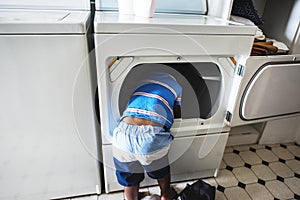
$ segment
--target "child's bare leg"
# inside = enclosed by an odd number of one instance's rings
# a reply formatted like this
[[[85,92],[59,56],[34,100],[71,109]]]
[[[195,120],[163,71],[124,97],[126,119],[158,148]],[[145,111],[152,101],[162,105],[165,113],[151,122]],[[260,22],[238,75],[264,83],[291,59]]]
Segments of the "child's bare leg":
[[[126,186],[124,187],[124,191],[126,199],[127,200],[138,200],[138,197],[139,185],[134,185],[136,186]]]
[[[162,178],[160,179],[158,179],[158,183],[161,191],[161,200],[171,200],[177,196],[177,195],[176,191],[172,188],[171,187],[170,181],[171,177],[170,178],[170,173],[168,174]]]

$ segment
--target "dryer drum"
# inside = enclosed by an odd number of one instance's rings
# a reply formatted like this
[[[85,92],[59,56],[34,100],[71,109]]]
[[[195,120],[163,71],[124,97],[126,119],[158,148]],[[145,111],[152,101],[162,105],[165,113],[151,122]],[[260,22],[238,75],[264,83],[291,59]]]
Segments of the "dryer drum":
[[[213,69],[217,75],[215,76],[220,76],[219,71],[217,65],[210,63],[147,63],[143,64],[139,64],[133,67],[127,75],[121,87],[119,98],[119,110],[121,114],[125,109],[130,96],[133,92],[137,86],[138,81],[145,77],[149,72],[154,71],[158,71],[165,72],[169,73],[176,78],[183,88],[182,104],[181,113],[181,117],[186,119],[191,118],[200,118],[205,119],[210,118],[213,112],[213,105],[217,100],[217,95],[219,91],[220,87],[220,83],[209,83],[209,81],[204,80],[201,74],[201,69],[205,74],[208,68]],[[215,94],[211,94],[211,89]],[[211,85],[208,87],[207,83]],[[205,68],[204,70],[199,68]]]
[[[190,63],[173,63],[169,64],[166,64],[182,74],[190,84],[192,87],[197,98],[200,113],[199,117],[205,119],[210,117],[210,113],[212,108],[212,105],[210,96],[208,88],[206,84],[198,70],[196,70],[194,66]]]

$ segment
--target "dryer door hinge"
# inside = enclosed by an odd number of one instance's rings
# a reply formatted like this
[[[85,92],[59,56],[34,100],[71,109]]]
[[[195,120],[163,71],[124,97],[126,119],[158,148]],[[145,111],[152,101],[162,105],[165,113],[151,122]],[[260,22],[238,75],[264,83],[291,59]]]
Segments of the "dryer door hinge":
[[[226,111],[226,115],[225,119],[229,122],[231,121],[232,117],[232,113],[228,111]]]
[[[245,67],[244,65],[239,64],[237,70],[237,75],[242,76],[244,75],[244,71]]]

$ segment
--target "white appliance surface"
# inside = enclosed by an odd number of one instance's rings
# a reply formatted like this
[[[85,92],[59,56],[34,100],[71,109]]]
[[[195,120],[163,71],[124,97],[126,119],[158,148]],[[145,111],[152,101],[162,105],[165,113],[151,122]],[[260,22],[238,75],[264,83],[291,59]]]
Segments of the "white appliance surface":
[[[69,9],[74,10],[90,10],[90,1],[88,0],[38,0],[40,1],[34,0],[1,0],[0,3],[0,7],[3,8],[12,8],[33,9],[56,9],[54,10],[60,9],[65,10]]]
[[[45,199],[97,193],[96,186],[100,187],[96,141],[96,125],[94,117],[91,86],[85,36],[50,35],[0,35],[0,56],[1,60],[0,69],[0,90],[2,94],[0,106],[1,111],[0,115],[1,121],[0,126],[1,138],[0,142],[1,150],[0,154],[1,160],[0,199]]]
[[[300,63],[296,55],[285,55],[281,56],[251,56],[247,61],[244,68],[241,68],[235,72],[240,73],[236,78],[233,84],[240,86],[231,91],[227,115],[227,120],[231,126],[236,126],[260,122],[287,117],[290,117],[300,115],[300,94],[299,90],[300,78],[298,75],[300,72]]]
[[[169,160],[171,168],[172,180],[174,182],[178,182],[184,180],[192,180],[198,178],[211,177],[216,175],[216,168],[218,168],[220,164],[221,159],[219,158],[223,156],[223,152],[228,138],[228,133],[224,133],[220,134],[214,134],[207,136],[185,137],[175,138],[172,144],[169,154]],[[112,158],[112,145],[104,145],[103,148],[105,164],[105,188],[107,192],[115,191],[123,189],[121,188],[115,177],[115,170]],[[146,186],[153,185],[157,184],[157,181],[146,176],[145,175],[145,180],[141,183],[141,187]]]
[[[98,160],[97,135],[98,124],[95,119],[94,99],[96,81],[95,74],[90,67],[87,40],[87,29],[90,18],[90,11],[84,11],[87,7],[78,7],[78,1],[19,1],[10,1],[6,2],[0,1],[1,8],[8,7],[0,10],[0,90],[1,94],[0,107],[0,150],[0,172],[0,199],[12,199],[33,200],[61,198],[99,193],[101,189]],[[59,8],[75,8],[71,4],[77,5],[79,11],[63,10],[50,10],[49,2],[56,2]],[[28,8],[39,8],[42,10],[26,9]],[[19,9],[8,9],[15,6]]]
[[[298,87],[300,84],[300,79],[298,75],[300,74],[300,63],[292,63],[288,65],[279,63],[278,64],[274,63],[274,64],[267,65],[257,73],[255,78],[248,86],[248,90],[244,94],[245,99],[242,104],[242,114],[245,119],[250,120],[259,118],[267,116],[275,116],[283,114],[287,114],[296,112],[300,112],[300,91]],[[260,98],[263,99],[260,103],[255,109],[250,105],[254,102],[258,102]],[[265,86],[268,93],[267,97],[264,92],[262,92],[261,86]],[[286,81],[287,76],[290,80]],[[284,72],[286,76],[282,76]]]
[[[206,117],[200,117],[201,110],[195,106],[195,110],[198,115],[194,115],[175,120],[172,130],[175,136],[169,156],[172,165],[173,181],[179,181],[194,178],[216,176],[227,140],[229,128],[224,122],[229,96],[235,74],[235,67],[228,57],[237,55],[244,59],[249,55],[254,37],[256,27],[246,26],[239,24],[231,24],[231,22],[205,16],[162,14],[156,15],[151,19],[140,19],[132,17],[124,18],[116,13],[102,12],[96,12],[95,23],[95,45],[97,73],[98,77],[100,114],[105,186],[106,193],[122,189],[115,178],[113,162],[111,154],[111,136],[123,107],[121,102],[129,98],[130,94],[130,87],[134,88],[141,77],[147,75],[147,72],[152,70],[165,71],[172,74],[183,85],[183,93],[188,93],[189,89],[193,86],[188,77],[182,78],[181,65],[187,67],[189,63],[200,73],[208,89],[205,93],[212,98],[210,115]],[[150,185],[155,182],[147,177],[141,185]],[[197,101],[193,95],[187,95],[183,100],[192,99],[192,102]],[[182,113],[185,113],[188,106],[182,103]],[[196,163],[192,168],[186,167],[186,163]],[[179,66],[179,71],[174,70],[174,65]]]
[[[124,33],[122,34],[130,33],[157,33],[180,34],[182,33],[187,34],[195,34],[228,35],[251,35],[255,34],[256,30],[256,26],[249,26],[230,21],[225,20],[209,16],[201,15],[168,14],[161,13],[157,14],[152,18],[136,17],[132,15],[120,15],[116,12],[96,12],[95,19],[95,33]]]
[[[90,11],[82,11],[60,10],[45,10],[5,9],[0,9],[0,34],[28,34],[32,33],[39,34],[67,33],[72,34],[79,34],[86,33],[87,28],[89,24]]]
[[[293,142],[297,141],[297,136],[300,135],[300,116],[296,116],[298,117],[290,117],[282,119],[268,121],[265,126],[258,144],[265,144],[286,143]]]

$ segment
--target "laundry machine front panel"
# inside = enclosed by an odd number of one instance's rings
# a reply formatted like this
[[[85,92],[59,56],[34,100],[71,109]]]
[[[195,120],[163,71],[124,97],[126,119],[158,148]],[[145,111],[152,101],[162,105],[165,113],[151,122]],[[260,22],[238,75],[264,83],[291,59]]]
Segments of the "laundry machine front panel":
[[[117,98],[112,98],[110,92],[110,81],[114,81],[121,73],[124,77],[128,72],[128,62],[132,68],[134,64],[129,62],[133,57],[136,65],[149,62],[154,63],[160,63],[165,60],[165,62],[176,62],[184,57],[188,56],[196,58],[194,62],[211,62],[212,58],[227,57],[241,53],[247,55],[250,51],[250,45],[254,39],[250,36],[242,36],[237,38],[233,36],[199,35],[176,35],[154,34],[96,34],[95,37],[97,71],[98,77],[98,82],[100,94],[100,115],[104,116],[101,123],[102,133],[110,134],[115,126],[116,125],[110,126],[109,123],[115,121],[114,116],[118,116],[118,115],[108,110],[107,104]],[[109,78],[109,66],[114,57],[121,57],[120,61],[116,62],[116,65],[112,65],[111,80]],[[223,77],[223,87],[227,86],[228,77]],[[226,75],[231,67],[223,67],[222,65],[220,71],[225,70]],[[109,143],[110,139],[103,138],[102,142]],[[170,56],[173,57],[171,60],[165,59]],[[215,48],[215,46],[219,46],[219,48]],[[225,97],[222,101],[226,101]],[[219,61],[213,61],[217,63]]]
[[[227,100],[226,96],[229,89],[228,86],[231,82],[232,71],[233,69],[230,64],[221,64],[218,58],[225,58],[240,53],[248,55],[250,51],[250,45],[253,40],[252,36],[241,36],[237,38],[233,36],[199,35],[175,35],[153,34],[95,34],[96,50],[96,59],[99,89],[100,109],[101,122],[102,136],[102,141],[105,145],[110,143],[110,136],[116,125],[116,121],[120,115],[120,111],[118,108],[119,94],[118,92],[125,78],[128,74],[131,68],[141,64],[156,63],[189,63],[193,62],[196,65],[203,66],[203,63],[212,63],[207,66],[202,68],[210,69],[205,71],[217,73],[214,77],[207,77],[206,83],[210,84],[210,88],[217,87],[211,90],[210,94],[215,98],[219,106],[214,106],[213,111],[218,111],[209,120],[213,120],[214,123],[203,123],[199,125],[199,120],[194,121],[189,119],[185,119],[187,126],[182,122],[176,123],[174,127],[184,127],[186,128],[196,126],[203,130],[207,124],[207,130],[213,131],[212,127],[224,127],[225,109],[223,106]],[[238,45],[237,39],[246,46]],[[174,131],[178,133],[184,133],[181,131]],[[213,46],[221,46],[217,49]],[[115,105],[112,109],[111,103]],[[218,81],[222,81],[221,85]],[[215,122],[218,126],[214,126]],[[124,106],[125,99],[122,105]]]
[[[214,134],[207,136],[186,137],[176,138],[173,140],[168,156],[171,168],[172,178],[172,182],[177,182],[181,181],[207,177],[213,177],[217,175],[218,169],[220,165],[227,140],[228,136],[228,133],[223,133],[219,134]],[[124,189],[118,182],[115,175],[115,167],[113,163],[112,145],[103,145],[104,165],[105,165],[104,169],[105,187],[106,193],[116,191]],[[146,176],[139,186],[149,186],[157,184],[157,181]],[[187,166],[187,163],[194,163],[191,165]]]
[[[96,125],[93,107],[91,85],[90,73],[85,35],[0,35],[0,89],[1,93],[0,116],[1,121],[0,126],[1,137],[0,144],[2,150],[0,154],[1,160],[7,164],[1,166],[1,177],[0,182],[1,188],[0,199],[13,199],[17,197],[21,199],[47,199],[68,197],[72,196],[97,193],[96,186],[100,186],[97,152],[96,135]],[[72,47],[72,51],[66,51],[66,47]]]
[[[300,63],[296,61],[294,56],[279,56],[280,58],[275,59],[271,57],[269,59],[256,57],[249,58],[241,75],[241,81],[239,90],[236,96],[236,101],[233,109],[227,111],[227,119],[231,126],[243,125],[246,124],[266,121],[281,118],[288,116],[293,116],[300,115],[300,94],[299,90],[300,80],[299,76],[300,72]]]
[[[207,136],[185,137],[175,138],[172,143],[170,151],[168,155],[169,160],[171,168],[172,182],[176,182],[181,181],[207,177],[212,177],[217,175],[217,171],[220,165],[228,137],[228,133],[223,133],[219,134],[214,134]],[[122,190],[123,188],[118,182],[115,175],[115,167],[113,163],[112,145],[103,145],[104,167],[105,189],[107,193],[115,191]],[[144,180],[140,184],[141,187],[146,186],[156,185],[157,181],[146,176]],[[193,165],[187,166],[187,163],[193,163]]]
[[[172,181],[177,182],[175,181],[189,180],[206,177],[213,177],[217,175],[217,171],[220,165],[225,147],[226,143],[227,143],[228,133],[223,133],[219,134],[214,134],[206,136],[186,137],[175,138],[172,144],[169,154],[169,160],[171,167]],[[187,165],[187,163],[194,163],[191,165]]]

